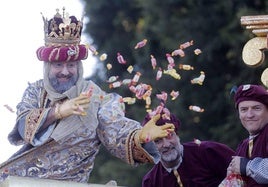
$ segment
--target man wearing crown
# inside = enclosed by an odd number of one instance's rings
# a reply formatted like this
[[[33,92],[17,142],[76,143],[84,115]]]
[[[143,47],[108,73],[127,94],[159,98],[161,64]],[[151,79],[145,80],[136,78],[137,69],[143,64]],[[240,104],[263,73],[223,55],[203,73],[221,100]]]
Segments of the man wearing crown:
[[[45,46],[40,47],[37,51],[37,58],[44,63],[44,72],[43,79],[37,81],[29,84],[24,93],[21,101],[17,106],[17,119],[14,128],[8,137],[11,144],[18,145],[23,145],[21,149],[5,162],[0,165],[0,182],[9,176],[18,176],[73,181],[86,183],[93,168],[95,158],[101,145],[104,145],[109,152],[113,155],[132,165],[137,165],[141,163],[150,162],[155,163],[159,161],[159,155],[152,141],[158,138],[166,137],[170,133],[174,131],[174,124],[167,124],[163,126],[156,126],[155,121],[159,120],[159,115],[155,116],[146,125],[142,127],[139,122],[125,117],[124,112],[124,105],[122,102],[122,97],[114,93],[107,93],[100,89],[94,82],[83,79],[83,71],[82,60],[86,59],[89,51],[85,45],[80,44],[80,40],[82,29],[82,21],[77,20],[75,16],[63,15],[58,13],[50,20],[44,19]]]

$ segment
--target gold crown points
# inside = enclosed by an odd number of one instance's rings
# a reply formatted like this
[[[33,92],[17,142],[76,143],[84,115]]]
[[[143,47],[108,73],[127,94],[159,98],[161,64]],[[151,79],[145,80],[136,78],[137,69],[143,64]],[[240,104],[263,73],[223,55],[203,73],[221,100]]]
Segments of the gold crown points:
[[[43,15],[43,19],[44,23],[45,45],[48,46],[68,46],[77,45],[80,43],[81,39],[81,35],[83,24],[83,20],[82,18],[80,22],[75,16],[69,16],[69,14],[65,12],[65,8],[63,8],[63,11],[62,16],[59,12],[59,9],[56,9],[56,13],[53,18],[48,21],[46,17],[45,19]]]

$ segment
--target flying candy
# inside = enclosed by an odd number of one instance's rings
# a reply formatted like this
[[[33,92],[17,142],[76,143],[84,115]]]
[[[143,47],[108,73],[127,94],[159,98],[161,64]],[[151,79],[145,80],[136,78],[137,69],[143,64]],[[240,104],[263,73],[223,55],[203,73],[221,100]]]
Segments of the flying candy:
[[[176,91],[172,90],[170,94],[170,95],[172,98],[170,99],[175,100],[179,95],[179,91]]]
[[[123,99],[123,103],[124,102],[130,105],[135,103],[136,102],[136,98],[128,97],[124,97]]]
[[[121,86],[122,84],[122,82],[120,81],[115,81],[117,82],[110,83],[109,86],[110,89],[115,88],[117,88]]]
[[[118,51],[117,55],[117,59],[120,64],[126,64],[126,59],[125,61],[123,57]]]
[[[138,82],[140,78],[141,74],[140,72],[136,72],[136,73],[133,78],[132,81],[133,84],[139,83]]]
[[[172,57],[168,52],[166,55],[166,59],[167,58],[169,64],[173,65],[174,64],[175,65],[174,59]]]
[[[110,78],[106,81],[109,83],[115,82],[119,77],[120,76],[113,76],[109,77]]]
[[[127,69],[128,72],[131,73],[132,73],[133,69],[133,66],[131,64]]]
[[[184,57],[185,56],[185,52],[181,49],[178,49],[174,50],[171,54],[171,56],[178,56],[179,54],[180,57]]]
[[[196,84],[203,85],[203,82],[205,78],[205,74],[202,70],[200,73],[200,76],[191,80],[192,85],[193,84]]]
[[[181,79],[180,73],[179,75],[176,70],[177,69],[171,68],[173,69],[164,70],[164,74],[167,74],[173,77],[174,78],[179,80],[180,79]]]
[[[201,142],[199,139],[195,139],[194,137],[194,143],[198,145],[202,144],[201,143]]]
[[[163,73],[161,68],[158,68],[157,75],[156,76],[156,80],[160,80],[161,76],[162,78],[162,73]]]
[[[4,107],[8,109],[10,112],[14,113],[15,112],[9,105],[5,104]]]
[[[180,45],[180,49],[184,49],[191,46],[192,44],[193,46],[193,40],[189,41],[191,42],[186,42]]]
[[[197,56],[198,55],[202,53],[203,52],[199,49],[195,49],[194,52]]]
[[[130,85],[132,83],[132,79],[124,79],[122,82],[123,85]]]
[[[153,55],[151,55],[151,64],[153,68],[154,70],[157,64],[157,62]]]
[[[109,71],[112,67],[112,64],[108,63],[107,64],[106,66]]]
[[[188,70],[194,70],[194,67],[190,66],[191,65],[179,64],[179,69]]]
[[[164,102],[166,102],[167,98],[167,93],[163,91],[162,90],[161,94],[156,94],[156,97],[160,100]]]
[[[141,48],[145,46],[147,42],[147,39],[143,39],[143,40],[137,43],[135,47],[135,49]]]
[[[204,112],[204,109],[199,107],[200,106],[191,105],[190,104],[189,109],[196,112]]]
[[[107,59],[107,55],[108,54],[104,53],[99,57],[100,61],[105,61]]]
[[[98,55],[98,52],[95,47],[91,45],[87,45],[88,49],[94,54],[92,55]]]

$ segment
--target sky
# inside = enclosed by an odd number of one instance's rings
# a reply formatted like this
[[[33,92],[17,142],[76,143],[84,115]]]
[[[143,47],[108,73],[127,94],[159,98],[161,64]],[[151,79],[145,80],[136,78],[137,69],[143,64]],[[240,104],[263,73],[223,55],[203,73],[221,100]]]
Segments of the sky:
[[[7,137],[8,133],[12,130],[15,124],[16,116],[16,105],[21,100],[23,93],[27,86],[28,82],[32,82],[43,78],[43,62],[39,61],[36,56],[36,50],[44,44],[43,20],[41,13],[49,19],[53,17],[57,8],[61,10],[65,6],[65,12],[69,13],[69,15],[74,15],[79,19],[81,18],[84,10],[84,7],[79,0],[27,0],[25,1],[17,0],[7,1],[0,6],[1,27],[0,31],[1,39],[1,49],[0,54],[1,58],[0,79],[1,88],[0,97],[0,112],[1,116],[0,131],[0,144],[1,148],[0,159],[0,163],[1,163],[8,159],[12,154],[16,152],[20,147],[12,145],[8,142]],[[94,58],[89,55],[88,59],[83,61],[84,69],[84,75],[89,75],[92,73],[94,65]],[[81,43],[90,44],[91,40],[83,35]],[[12,112],[4,105],[8,105],[15,112]]]

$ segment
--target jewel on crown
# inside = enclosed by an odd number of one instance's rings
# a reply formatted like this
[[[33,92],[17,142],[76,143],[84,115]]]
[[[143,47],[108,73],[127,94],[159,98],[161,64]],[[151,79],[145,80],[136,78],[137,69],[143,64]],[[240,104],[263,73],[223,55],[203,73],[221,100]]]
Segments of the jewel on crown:
[[[80,22],[75,16],[69,16],[69,14],[65,12],[65,8],[63,8],[63,11],[62,16],[59,12],[59,9],[56,9],[56,13],[52,19],[48,20],[43,16],[44,25],[45,43],[46,46],[56,46],[54,47],[61,46],[70,46],[77,45],[80,43],[81,39],[81,35],[83,24],[83,20],[82,18]]]

